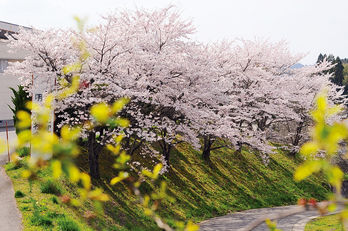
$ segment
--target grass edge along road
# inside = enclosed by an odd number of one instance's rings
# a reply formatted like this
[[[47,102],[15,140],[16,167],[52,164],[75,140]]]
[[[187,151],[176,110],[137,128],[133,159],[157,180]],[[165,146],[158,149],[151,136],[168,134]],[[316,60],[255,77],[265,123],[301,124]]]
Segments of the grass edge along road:
[[[339,214],[333,214],[335,215],[330,215],[316,218],[307,223],[305,227],[305,231],[342,231],[344,230],[342,225],[340,222]]]

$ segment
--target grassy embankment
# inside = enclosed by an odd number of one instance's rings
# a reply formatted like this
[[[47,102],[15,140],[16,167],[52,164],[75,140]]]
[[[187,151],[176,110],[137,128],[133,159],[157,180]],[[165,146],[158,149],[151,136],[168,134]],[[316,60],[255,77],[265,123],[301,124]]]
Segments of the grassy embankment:
[[[297,202],[298,198],[304,197],[309,198],[313,197],[319,200],[325,199],[328,192],[327,185],[321,174],[299,183],[294,182],[292,176],[295,169],[302,161],[298,158],[291,157],[280,151],[276,154],[272,155],[269,163],[266,167],[260,158],[252,152],[245,150],[240,154],[235,154],[232,150],[226,149],[215,150],[212,154],[212,162],[210,166],[202,160],[199,153],[187,145],[182,144],[172,153],[171,168],[161,179],[167,181],[169,194],[176,199],[175,203],[165,202],[160,204],[160,213],[169,224],[173,224],[174,219],[183,220],[191,220],[198,222],[213,217],[223,215],[227,213],[248,209],[293,204]],[[23,192],[25,196],[17,199],[17,204],[23,215],[24,230],[70,230],[61,228],[62,222],[65,218],[72,220],[79,229],[69,229],[74,230],[157,230],[155,224],[144,215],[140,207],[136,203],[136,199],[130,195],[126,187],[122,183],[111,188],[108,183],[114,174],[111,165],[113,158],[110,154],[104,153],[100,156],[102,179],[95,183],[104,188],[112,199],[105,204],[105,214],[95,219],[87,221],[83,218],[83,213],[91,208],[91,204],[87,203],[79,209],[72,209],[52,198],[68,193],[74,194],[76,188],[63,179],[54,183],[60,192],[52,192],[58,195],[41,193],[42,183],[33,183],[31,194],[27,182],[20,178],[22,168],[12,169],[9,164],[6,169],[14,184],[14,190]],[[45,216],[52,221],[51,225],[40,224],[35,221],[35,216]],[[78,161],[82,169],[87,169],[87,155],[81,155]],[[147,184],[140,188],[144,191],[150,191],[155,186]],[[44,171],[42,177],[48,174]],[[144,158],[134,157],[139,160]],[[37,201],[36,206],[33,200]]]

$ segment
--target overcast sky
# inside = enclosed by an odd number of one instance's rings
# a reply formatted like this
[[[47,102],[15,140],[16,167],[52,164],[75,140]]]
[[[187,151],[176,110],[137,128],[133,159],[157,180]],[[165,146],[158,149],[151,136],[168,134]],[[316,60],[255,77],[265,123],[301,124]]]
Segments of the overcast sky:
[[[248,39],[263,38],[278,41],[284,39],[289,43],[290,50],[294,53],[309,53],[302,63],[311,64],[315,62],[319,53],[331,53],[342,58],[348,57],[348,0],[216,0],[96,0],[92,1],[88,0],[0,0],[0,20],[26,26],[33,26],[37,28],[59,27],[63,28],[74,26],[73,16],[88,17],[88,23],[92,25],[98,23],[101,15],[109,13],[113,10],[138,7],[151,9],[168,6],[170,4],[175,4],[185,17],[192,20],[197,29],[195,38],[201,41],[207,42],[225,39],[244,38]]]

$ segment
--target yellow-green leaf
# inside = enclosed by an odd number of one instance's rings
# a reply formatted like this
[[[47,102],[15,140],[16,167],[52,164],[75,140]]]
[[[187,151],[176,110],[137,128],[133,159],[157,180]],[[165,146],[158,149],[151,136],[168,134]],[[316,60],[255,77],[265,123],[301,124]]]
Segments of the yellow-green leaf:
[[[121,134],[115,137],[114,138],[115,143],[118,144],[121,142],[124,136],[125,135]]]
[[[83,187],[87,190],[90,190],[91,186],[91,179],[89,175],[85,173],[81,173],[80,176],[82,183]]]
[[[120,182],[125,179],[128,178],[129,175],[128,172],[124,172],[120,171],[118,176],[113,178],[110,183],[112,185],[114,185],[118,183],[119,182]]]
[[[309,156],[317,153],[319,149],[319,145],[315,142],[309,142],[305,143],[302,147],[301,146],[300,153],[306,156]]]
[[[52,168],[53,176],[54,178],[58,178],[60,177],[62,173],[62,169],[61,162],[58,160],[53,160],[51,164]]]
[[[80,70],[82,67],[81,63],[79,62],[76,63],[67,65],[63,67],[62,71],[64,75],[66,75],[72,72],[76,72],[80,71]]]
[[[78,168],[76,166],[72,165],[68,167],[69,177],[70,181],[73,183],[77,183],[80,179],[80,172]]]
[[[316,172],[320,171],[322,165],[321,161],[317,161],[317,160],[315,161],[310,161],[306,162],[297,168],[295,174],[294,173],[294,178],[296,181],[300,181],[306,178]]]
[[[154,167],[153,174],[153,178],[156,179],[157,179],[160,172],[163,166],[160,162],[159,164],[158,164]]]
[[[75,140],[79,137],[80,131],[80,129],[75,127],[76,128],[71,128],[67,125],[64,125],[61,130],[60,132],[61,136],[64,140],[71,141]]]
[[[185,231],[198,231],[199,230],[199,226],[195,224],[190,221],[189,221],[186,226],[185,229]]]
[[[31,126],[31,116],[28,112],[24,111],[18,111],[16,115],[19,121],[16,124],[16,126],[20,129],[27,128]]]
[[[131,156],[126,154],[127,153],[123,151],[122,153],[121,151],[121,153],[117,159],[117,162],[122,165],[124,164],[131,159]]]
[[[337,166],[330,166],[328,170],[328,177],[329,183],[336,187],[336,188],[340,189],[344,174],[341,169]]]
[[[122,127],[128,127],[130,123],[129,124],[129,120],[122,118],[117,118],[119,119],[115,119],[117,120],[115,121],[117,125],[121,126]]]
[[[119,112],[129,101],[129,99],[127,98],[122,98],[118,100],[112,105],[112,113],[114,113],[114,114]]]
[[[109,119],[110,115],[110,109],[108,105],[104,103],[98,103],[100,104],[93,105],[91,109],[91,114],[97,122],[104,123]]]

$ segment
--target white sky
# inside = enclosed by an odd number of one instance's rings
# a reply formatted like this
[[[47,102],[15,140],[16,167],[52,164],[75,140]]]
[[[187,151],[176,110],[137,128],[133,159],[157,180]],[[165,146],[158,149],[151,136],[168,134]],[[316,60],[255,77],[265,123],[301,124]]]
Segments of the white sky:
[[[133,8],[137,7],[150,9],[168,6],[168,4],[176,5],[185,18],[191,19],[197,28],[196,39],[207,42],[225,39],[244,38],[248,39],[263,38],[275,41],[285,39],[289,44],[290,50],[294,53],[309,53],[302,63],[311,64],[315,62],[319,53],[331,53],[342,58],[348,57],[348,16],[348,0],[216,0],[108,0],[0,0],[0,20],[26,26],[33,26],[37,28],[59,27],[63,28],[74,26],[73,16],[87,17],[90,25],[96,24],[100,20],[100,16],[116,9]]]

